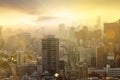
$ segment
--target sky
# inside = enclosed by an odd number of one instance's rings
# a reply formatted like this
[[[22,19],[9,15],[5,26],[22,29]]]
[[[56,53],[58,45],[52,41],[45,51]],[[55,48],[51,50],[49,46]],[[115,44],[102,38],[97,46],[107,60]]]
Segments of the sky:
[[[64,23],[69,25],[80,24],[87,24],[92,25],[96,23],[96,20],[97,16],[101,16],[102,21],[105,22],[112,22],[117,21],[120,17],[120,0],[0,0],[0,25],[6,26],[17,25],[37,25],[35,24],[46,26],[53,25],[53,26],[58,24],[60,23]]]

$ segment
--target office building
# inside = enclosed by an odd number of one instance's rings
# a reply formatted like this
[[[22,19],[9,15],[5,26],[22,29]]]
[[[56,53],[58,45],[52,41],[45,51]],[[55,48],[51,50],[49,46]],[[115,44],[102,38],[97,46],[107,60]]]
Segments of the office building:
[[[96,52],[96,67],[98,68],[102,68],[106,66],[107,60],[107,55],[105,51],[105,47],[103,46],[98,46]]]
[[[80,61],[84,62],[88,65],[86,66],[92,67],[96,67],[96,48],[79,48],[79,53]]]
[[[60,39],[64,39],[66,37],[62,36],[67,34],[64,33],[66,33],[65,28],[65,24],[59,24],[59,37]]]
[[[59,39],[55,38],[55,36],[53,35],[48,35],[46,38],[42,39],[42,72],[49,71],[50,70],[54,70],[54,72],[58,72],[59,68]]]
[[[108,40],[106,41],[115,42],[119,42],[120,38],[120,23],[115,22],[113,23],[104,23],[104,39]]]
[[[2,27],[0,25],[0,48],[1,50],[4,46],[4,41],[2,35]]]
[[[120,77],[120,68],[110,68],[109,70],[108,68],[108,73],[106,74],[110,77]]]

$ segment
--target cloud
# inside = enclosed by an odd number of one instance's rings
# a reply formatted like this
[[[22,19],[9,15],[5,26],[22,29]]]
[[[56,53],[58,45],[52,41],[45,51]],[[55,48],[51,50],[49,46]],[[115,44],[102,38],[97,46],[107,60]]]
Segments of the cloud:
[[[90,10],[97,7],[99,8],[100,6],[100,8],[103,7],[103,9],[107,7],[107,8],[112,7],[118,8],[120,1],[120,0],[0,0],[0,7],[9,8],[17,10],[30,14],[38,14],[43,12],[44,13],[46,9],[46,12],[50,10],[56,9],[60,8],[59,9],[63,8],[62,9],[68,8],[66,9],[74,9],[76,10],[78,8],[82,9],[83,7],[83,10],[90,8],[89,10]]]
[[[0,7],[7,8],[9,8],[21,11],[25,12],[29,14],[34,14],[39,13],[39,10],[38,12],[37,7],[41,5],[40,3],[42,3],[40,1],[42,0],[0,0]]]
[[[41,21],[50,20],[57,19],[61,19],[63,18],[52,16],[41,16],[35,20],[36,22]]]

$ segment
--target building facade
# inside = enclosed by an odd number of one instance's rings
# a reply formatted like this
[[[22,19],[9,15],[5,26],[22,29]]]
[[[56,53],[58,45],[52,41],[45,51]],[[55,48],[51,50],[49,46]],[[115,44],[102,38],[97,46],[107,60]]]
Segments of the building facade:
[[[55,38],[54,35],[48,35],[46,38],[42,39],[42,72],[49,71],[50,70],[54,70],[54,72],[58,72],[59,68],[59,39]]]

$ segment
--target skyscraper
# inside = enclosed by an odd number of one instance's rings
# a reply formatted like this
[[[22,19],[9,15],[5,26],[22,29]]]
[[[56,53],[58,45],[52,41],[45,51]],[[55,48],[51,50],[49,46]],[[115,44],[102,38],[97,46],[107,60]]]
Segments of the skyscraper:
[[[48,35],[46,38],[42,39],[42,72],[48,71],[52,69],[53,70],[55,71],[53,72],[58,72],[59,68],[59,64],[58,66],[59,62],[59,39],[55,38],[55,36],[53,35]]]
[[[115,22],[113,23],[104,23],[104,31],[105,39],[111,42],[119,42],[120,38],[119,35],[120,37],[119,33],[120,35],[120,25],[119,27],[120,23]]]
[[[101,17],[99,15],[97,18],[96,24],[97,23],[96,25],[97,29],[101,29]]]
[[[114,64],[113,63],[115,63],[110,60],[114,60],[116,64],[116,66],[119,65],[119,61],[120,57],[119,59],[120,53],[119,49],[120,51],[120,21],[118,20],[117,22],[109,23],[104,23],[104,38],[105,42],[111,45],[111,46],[108,47],[109,49],[108,57],[110,65],[112,63],[112,64],[114,68]],[[111,48],[112,45],[113,48]]]
[[[65,24],[59,24],[59,37],[60,39],[64,39],[64,36],[62,35],[65,35]]]
[[[74,39],[75,35],[75,29],[72,25],[72,27],[70,27],[69,32],[69,37],[71,40]]]
[[[96,55],[96,67],[98,68],[102,68],[106,66],[107,60],[107,55],[105,51],[105,47],[102,45],[98,47],[97,46]]]
[[[0,48],[1,50],[4,46],[4,41],[2,35],[2,27],[0,25]]]

